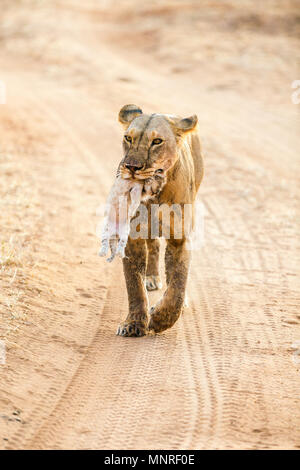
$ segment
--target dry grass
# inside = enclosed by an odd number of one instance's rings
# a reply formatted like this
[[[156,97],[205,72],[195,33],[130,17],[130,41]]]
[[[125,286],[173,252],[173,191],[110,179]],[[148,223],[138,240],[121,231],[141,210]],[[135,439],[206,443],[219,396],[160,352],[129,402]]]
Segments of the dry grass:
[[[18,226],[18,220],[21,216],[26,217],[23,207],[28,204],[29,195],[21,184],[15,185],[10,181],[13,175],[9,176],[6,171],[6,178],[2,178],[1,195],[1,216],[0,239],[0,283],[1,287],[0,292],[0,339],[7,340],[11,333],[19,329],[22,323],[26,318],[26,313],[24,312],[22,302],[24,282],[30,269],[30,261],[24,254],[23,244],[25,238],[25,234]],[[16,170],[16,163],[12,157],[10,164],[14,174],[19,173]],[[0,170],[2,174],[1,167],[0,162]]]
[[[32,167],[39,154],[43,154],[45,147],[45,137],[34,121],[35,132],[31,130],[30,121],[25,118],[26,110],[16,112],[14,108],[5,105],[1,107],[0,116],[1,120],[0,139],[1,144],[0,155],[0,173],[1,177],[0,194],[0,339],[5,340],[7,346],[14,343],[12,339],[14,333],[27,321],[28,309],[26,302],[27,294],[31,295],[34,287],[33,274],[37,260],[32,247],[37,235],[42,215],[39,199],[38,189],[34,177]],[[34,156],[33,161],[28,156]]]

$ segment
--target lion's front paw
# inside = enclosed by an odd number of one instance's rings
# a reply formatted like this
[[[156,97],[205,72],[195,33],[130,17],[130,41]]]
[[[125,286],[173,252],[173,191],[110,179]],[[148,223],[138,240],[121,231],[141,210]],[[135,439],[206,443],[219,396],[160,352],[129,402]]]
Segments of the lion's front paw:
[[[136,321],[132,320],[134,321],[126,321],[121,323],[118,328],[116,334],[117,335],[125,337],[139,337],[143,336],[147,334],[147,326],[146,324],[141,322],[142,321]]]
[[[146,287],[148,291],[150,291],[157,290],[162,288],[162,283],[160,279],[160,276],[151,275],[147,275],[149,276],[146,276]]]
[[[181,312],[181,308],[176,310],[173,306],[168,307],[164,306],[162,301],[160,302],[150,309],[150,321],[148,327],[149,331],[154,331],[155,333],[159,333],[173,326],[179,317]]]
[[[162,332],[163,331],[169,327],[165,325],[165,319],[162,318],[159,311],[155,311],[155,309],[153,306],[150,311],[150,316],[151,314],[149,325],[148,327],[149,331],[153,331],[156,333]]]

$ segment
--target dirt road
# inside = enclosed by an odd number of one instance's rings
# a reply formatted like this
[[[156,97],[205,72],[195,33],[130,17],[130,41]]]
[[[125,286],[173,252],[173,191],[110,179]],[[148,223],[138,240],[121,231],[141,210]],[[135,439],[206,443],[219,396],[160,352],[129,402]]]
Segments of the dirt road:
[[[0,448],[11,449],[127,449],[300,448],[300,370],[299,255],[299,107],[291,102],[291,83],[299,77],[299,17],[296,2],[264,2],[264,10],[252,2],[206,1],[200,9],[199,2],[76,1],[36,2],[4,2],[0,40],[0,79],[7,87],[7,103],[0,106],[0,237],[1,247],[0,336],[6,347],[6,363],[0,366]],[[118,322],[126,316],[127,301],[121,263],[109,265],[97,256],[97,207],[105,201],[121,152],[121,131],[116,118],[121,105],[133,102],[147,111],[198,115],[206,170],[199,196],[205,207],[205,245],[194,254],[188,290],[190,305],[175,326],[161,335],[138,338],[115,337]]]

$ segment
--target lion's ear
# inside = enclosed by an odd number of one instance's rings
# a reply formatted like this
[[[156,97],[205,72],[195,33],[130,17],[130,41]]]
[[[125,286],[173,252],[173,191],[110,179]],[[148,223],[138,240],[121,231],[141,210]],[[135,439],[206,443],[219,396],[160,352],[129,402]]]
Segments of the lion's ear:
[[[168,120],[172,127],[174,133],[178,142],[189,132],[191,132],[196,128],[198,121],[197,115],[193,115],[184,119],[172,117],[171,116]]]
[[[176,123],[176,126],[179,132],[184,132],[182,133],[193,131],[195,128],[198,122],[198,120],[197,115],[192,115],[192,116],[182,119]]]
[[[142,109],[137,106],[133,104],[129,104],[122,107],[119,113],[119,121],[126,129],[132,121],[134,119],[138,116],[142,114],[143,114]]]

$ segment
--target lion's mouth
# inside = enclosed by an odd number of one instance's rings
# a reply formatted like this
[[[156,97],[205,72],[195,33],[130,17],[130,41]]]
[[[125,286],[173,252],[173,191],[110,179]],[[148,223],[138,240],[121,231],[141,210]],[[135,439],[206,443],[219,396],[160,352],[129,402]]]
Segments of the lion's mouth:
[[[163,175],[164,171],[162,169],[158,168],[159,169],[152,167],[139,169],[135,169],[133,170],[128,166],[123,165],[120,169],[120,175],[123,179],[142,180],[146,180],[150,178],[154,177],[155,174],[162,175]]]

